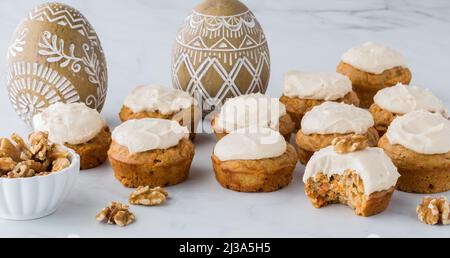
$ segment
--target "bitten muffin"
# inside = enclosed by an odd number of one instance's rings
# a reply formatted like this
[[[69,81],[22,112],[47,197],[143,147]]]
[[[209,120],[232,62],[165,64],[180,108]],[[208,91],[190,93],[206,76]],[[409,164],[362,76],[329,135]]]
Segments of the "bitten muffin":
[[[354,209],[356,215],[367,217],[381,213],[388,207],[395,188],[396,183],[400,175],[392,162],[382,149],[378,148],[371,148],[357,149],[353,152],[354,149],[345,149],[341,150],[336,148],[338,146],[330,146],[315,153],[306,167],[303,180],[305,184],[305,191],[313,206],[317,208],[321,208],[330,204],[340,203],[348,206]],[[351,141],[346,145],[351,146]]]
[[[294,71],[290,71],[285,75],[283,91],[283,94],[280,100],[286,107],[287,112],[291,117],[295,124],[296,130],[300,129],[300,122],[306,112],[310,110],[315,106],[319,105],[326,101],[342,102],[348,104],[359,106],[359,100],[356,94],[352,89],[352,83],[349,78],[338,73],[318,73]]]
[[[398,84],[398,85],[381,90],[374,96],[374,102],[369,110],[374,118],[375,123],[375,127],[381,136],[385,134],[388,127],[390,125],[394,118],[416,110],[425,110],[434,113],[441,114],[444,118],[448,118],[448,113],[442,102],[427,89],[422,89],[417,87]]]
[[[189,174],[190,167],[195,153],[194,145],[189,139],[189,130],[175,121],[163,119],[144,118],[137,120],[128,120],[113,130],[112,137],[113,141],[108,152],[108,156],[116,177],[125,187],[136,188],[140,186],[148,186],[153,187],[173,185],[180,183],[186,180]]]
[[[228,99],[222,107],[219,114],[212,119],[211,124],[216,136],[217,140],[219,140],[229,133],[239,129],[253,126],[260,127],[270,128],[280,132],[288,142],[294,130],[295,125],[291,118],[286,112],[285,105],[281,103],[278,99],[258,93],[255,94],[244,95],[234,98]]]
[[[111,143],[111,135],[110,130],[105,121],[97,111],[88,107],[83,103],[78,103],[66,104],[58,102],[47,107],[40,113],[33,117],[33,127],[35,131],[39,131],[48,132],[49,141],[65,146],[74,150],[80,157],[80,168],[83,170],[94,168],[102,164],[107,158],[107,152]]]
[[[190,137],[191,139],[195,138],[195,133],[198,125],[201,120],[202,113],[195,100],[187,93],[181,90],[173,89],[157,86],[138,86],[127,96],[119,114],[120,119],[123,122],[133,119],[152,118],[156,118],[172,120],[179,122],[182,126],[186,126],[190,131]]]
[[[444,118],[439,114],[435,114],[422,110],[411,112],[405,115],[395,118],[389,127],[386,133],[380,140],[379,145],[393,161],[398,168],[401,176],[397,185],[397,189],[407,192],[418,193],[433,193],[444,192],[450,190],[450,121]]]
[[[310,111],[306,113],[301,122],[301,129],[296,133],[297,152],[301,163],[306,165],[312,155],[317,151],[330,145],[335,137],[348,135],[362,135],[368,138],[369,146],[373,147],[377,145],[379,139],[378,134],[374,127],[374,121],[370,113],[364,109],[342,103],[330,102],[327,102],[315,107]]]
[[[360,100],[360,107],[369,108],[373,103],[373,97],[379,90],[396,85],[397,83],[408,84],[411,82],[412,75],[402,54],[384,45],[372,42],[368,42],[362,45],[352,48],[343,55],[340,63],[337,68],[337,72],[349,77],[353,85],[353,89],[357,94]]]
[[[292,175],[297,163],[296,153],[294,147],[288,144],[280,133],[268,128],[259,128],[253,127],[235,131],[223,137],[216,145],[212,157],[213,166],[217,181],[225,188],[241,192],[270,192],[278,190],[288,185],[292,180]]]

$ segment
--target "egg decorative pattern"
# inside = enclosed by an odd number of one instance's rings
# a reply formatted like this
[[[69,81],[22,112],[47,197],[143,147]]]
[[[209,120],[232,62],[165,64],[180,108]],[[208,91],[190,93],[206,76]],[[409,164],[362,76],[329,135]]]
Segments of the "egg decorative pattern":
[[[7,83],[10,101],[18,114],[24,121],[30,124],[33,116],[38,113],[44,108],[56,102],[70,103],[75,102],[84,102],[90,107],[96,109],[100,112],[104,104],[107,93],[107,69],[105,57],[97,34],[91,25],[79,11],[67,5],[58,3],[47,3],[35,7],[23,20],[17,28],[7,54]]]
[[[172,57],[172,79],[174,87],[185,91],[202,103],[204,116],[218,107],[228,98],[258,92],[265,93],[270,75],[270,55],[267,40],[260,24],[252,12],[243,4],[236,0],[205,0],[188,15],[177,35]]]

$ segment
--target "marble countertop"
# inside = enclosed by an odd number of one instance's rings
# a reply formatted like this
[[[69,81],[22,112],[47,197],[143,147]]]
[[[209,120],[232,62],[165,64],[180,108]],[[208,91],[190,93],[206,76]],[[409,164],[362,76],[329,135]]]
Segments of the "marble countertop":
[[[416,218],[415,208],[423,196],[396,192],[387,211],[371,218],[357,218],[349,208],[337,205],[318,210],[314,209],[306,198],[301,178],[304,168],[299,165],[292,183],[283,190],[272,193],[253,194],[237,193],[221,188],[215,180],[210,163],[210,156],[215,141],[213,135],[203,134],[196,139],[196,156],[191,169],[191,176],[184,184],[167,188],[172,197],[167,204],[159,207],[131,207],[137,216],[137,222],[125,228],[98,224],[94,218],[95,214],[112,200],[126,201],[130,190],[123,187],[114,179],[110,165],[105,164],[99,168],[82,172],[75,188],[59,210],[51,216],[35,221],[17,222],[0,220],[0,237],[254,237],[450,237],[450,227],[422,225]],[[413,73],[413,83],[432,90],[450,107],[450,33],[450,2],[443,0],[424,1],[404,0],[370,0],[366,1],[348,0],[339,1],[247,0],[246,4],[252,9],[264,28],[270,45],[272,61],[272,73],[268,94],[279,96],[283,73],[289,69],[334,71],[342,53],[350,47],[368,40],[384,42],[402,51],[407,58]],[[158,0],[153,1],[131,0],[68,0],[63,1],[77,8],[90,20],[100,37],[107,57],[109,72],[109,93],[103,114],[112,128],[119,124],[118,113],[124,97],[135,85],[150,83],[170,85],[170,57],[175,35],[186,14],[199,1],[191,0]],[[2,0],[0,4],[0,53],[5,53],[14,29],[29,9],[43,1],[31,0]],[[26,135],[30,130],[15,114],[7,97],[5,74],[1,79],[0,100],[0,135],[7,136],[14,132]],[[2,58],[0,67],[6,67]]]

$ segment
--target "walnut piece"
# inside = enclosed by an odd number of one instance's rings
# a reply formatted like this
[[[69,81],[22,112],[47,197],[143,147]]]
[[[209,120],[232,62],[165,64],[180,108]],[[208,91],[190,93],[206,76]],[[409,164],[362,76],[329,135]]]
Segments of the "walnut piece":
[[[122,227],[126,226],[132,223],[135,219],[135,218],[134,214],[129,211],[129,206],[118,202],[111,202],[109,206],[101,210],[99,214],[97,214],[96,219],[96,220],[100,222],[105,222],[108,224],[114,225],[114,224],[119,226]]]
[[[52,149],[52,145],[48,143],[48,133],[40,132],[35,132],[31,134],[30,133],[29,139],[31,146],[30,150],[34,158],[38,160],[43,161],[47,159],[47,152],[51,150]]]
[[[12,158],[15,162],[20,161],[20,151],[9,139],[5,138],[1,138],[0,141],[0,157]]]
[[[168,196],[168,193],[162,188],[161,187],[151,188],[148,186],[140,186],[130,195],[129,199],[129,203],[135,205],[154,206],[159,205],[165,202]]]
[[[422,199],[422,203],[418,205],[416,210],[418,217],[420,221],[426,224],[433,225],[441,224],[446,225],[450,225],[450,206],[449,202],[445,197],[435,198],[430,197],[426,197]]]
[[[0,158],[0,171],[10,171],[14,169],[16,167],[17,163],[12,158],[8,157],[3,157],[5,158]]]
[[[36,171],[32,169],[27,165],[25,164],[19,163],[14,169],[7,174],[8,178],[21,178],[32,177],[36,175]]]
[[[70,166],[70,153],[60,148],[60,146],[55,144],[51,144],[48,139],[48,133],[40,132],[36,132],[29,135],[30,146],[20,136],[14,133],[11,137],[12,141],[5,138],[0,138],[0,177],[15,178],[39,176],[47,175],[53,172],[57,172]]]
[[[355,134],[353,135],[348,135],[340,137],[335,138],[332,142],[333,147],[334,145],[334,150],[338,153],[348,153],[357,151],[362,150],[368,147],[368,140],[366,136],[362,135]]]
[[[58,158],[52,162],[52,168],[51,172],[57,172],[62,170],[70,166],[70,161],[66,158]]]
[[[33,155],[30,148],[20,136],[15,133],[13,133],[11,137],[11,138],[16,144],[16,146],[21,153],[20,155],[20,159],[23,160],[31,160]]]

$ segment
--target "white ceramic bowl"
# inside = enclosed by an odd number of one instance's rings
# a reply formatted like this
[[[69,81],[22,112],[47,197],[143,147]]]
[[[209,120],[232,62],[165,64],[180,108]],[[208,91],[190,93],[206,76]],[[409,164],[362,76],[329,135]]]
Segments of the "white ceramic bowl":
[[[67,149],[71,154],[71,165],[67,168],[56,173],[52,173],[46,176],[39,176],[28,178],[20,178],[16,179],[0,178],[0,218],[11,220],[31,220],[41,218],[52,214],[64,200],[75,184],[80,168],[80,158],[74,151]]]

